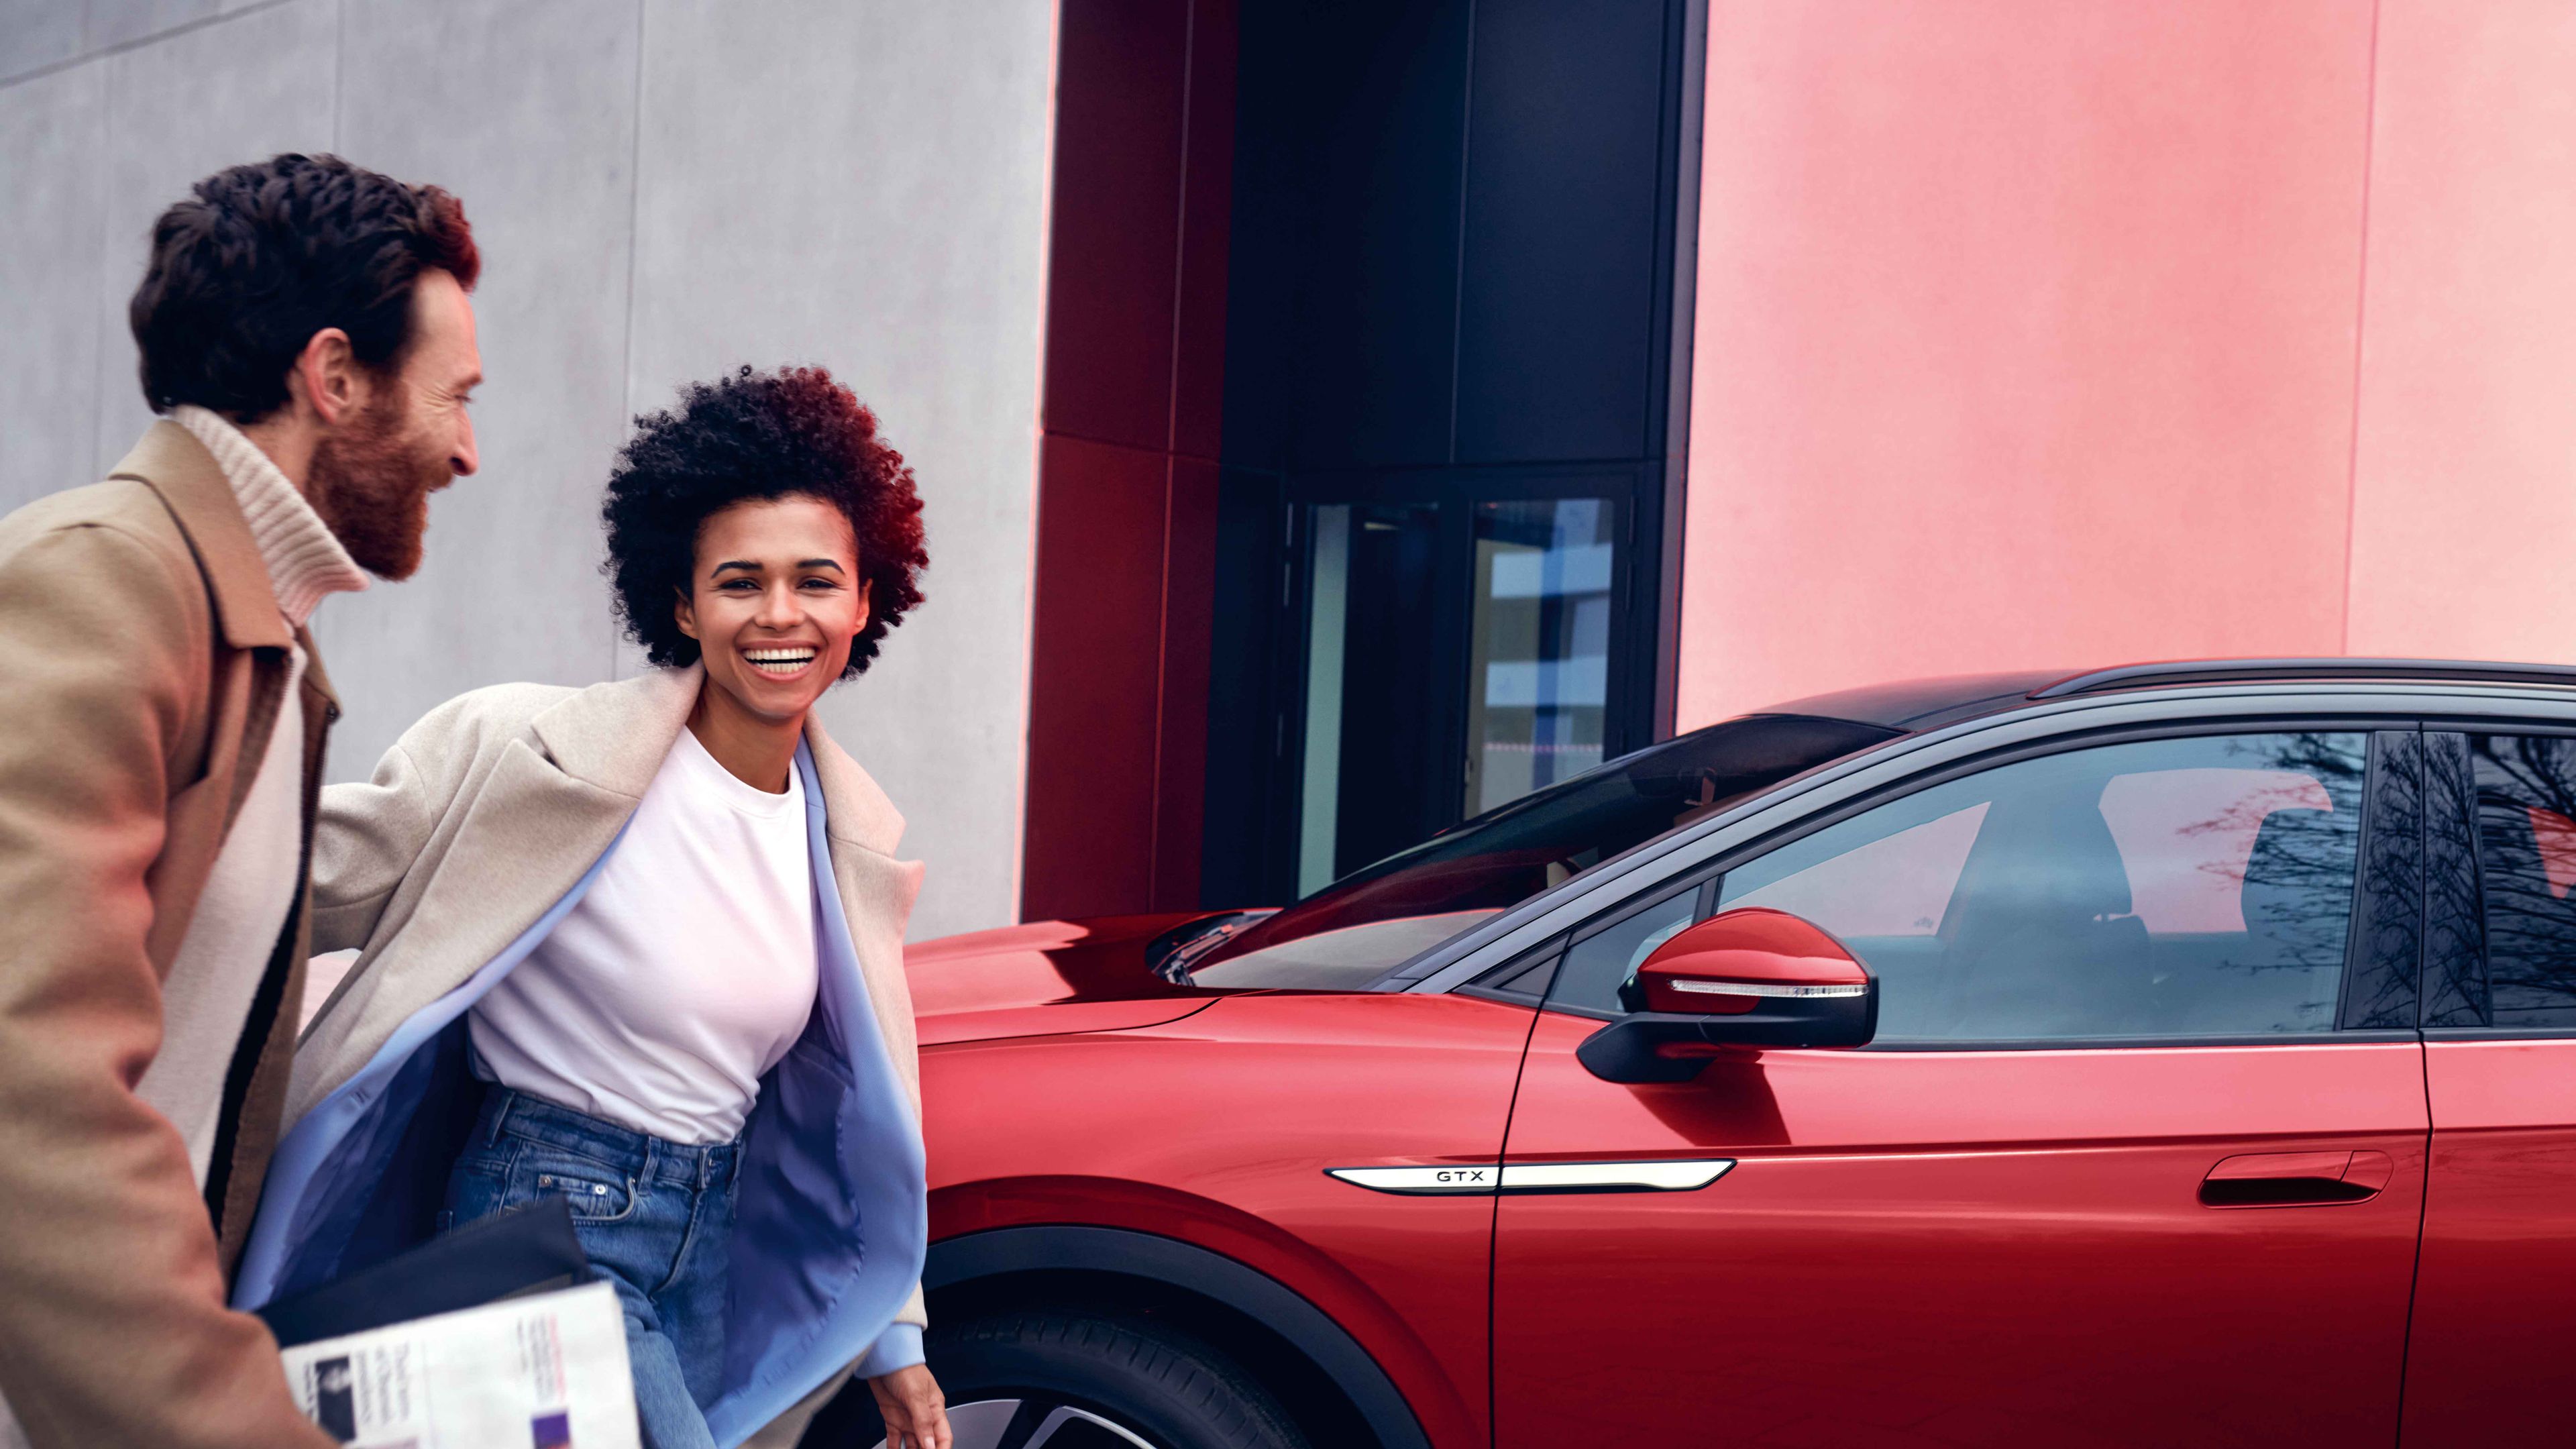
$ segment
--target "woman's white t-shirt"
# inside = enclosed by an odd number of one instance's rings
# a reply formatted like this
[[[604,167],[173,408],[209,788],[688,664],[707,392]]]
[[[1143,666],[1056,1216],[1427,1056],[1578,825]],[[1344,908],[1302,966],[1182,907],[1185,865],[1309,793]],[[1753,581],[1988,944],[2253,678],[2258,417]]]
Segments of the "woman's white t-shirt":
[[[665,1140],[702,1145],[739,1136],[764,1075],[792,1046],[806,1027],[817,989],[815,900],[801,772],[792,764],[786,793],[772,796],[732,776],[685,727],[642,799],[621,841],[585,894],[531,954],[473,1008],[469,1030],[484,1071],[505,1086]]]

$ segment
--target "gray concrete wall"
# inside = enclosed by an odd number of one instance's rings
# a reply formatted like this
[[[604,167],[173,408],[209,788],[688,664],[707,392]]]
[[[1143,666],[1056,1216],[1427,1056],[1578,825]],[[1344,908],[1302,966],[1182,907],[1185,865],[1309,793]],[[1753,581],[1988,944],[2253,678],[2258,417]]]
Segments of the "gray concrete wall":
[[[333,743],[332,776],[356,779],[420,712],[463,689],[514,678],[586,684],[639,667],[616,633],[599,571],[598,491],[632,414],[667,404],[679,383],[741,364],[825,363],[871,404],[922,480],[933,561],[924,605],[866,676],[828,697],[826,720],[908,813],[906,851],[931,863],[915,937],[1008,922],[1017,901],[1052,3],[686,0],[0,0],[0,339],[0,511],[97,475],[148,422],[123,317],[153,216],[206,172],[285,149],[322,150],[462,196],[486,258],[476,302],[488,380],[476,411],[483,470],[434,500],[427,566],[414,581],[327,602],[316,628],[349,714]]]

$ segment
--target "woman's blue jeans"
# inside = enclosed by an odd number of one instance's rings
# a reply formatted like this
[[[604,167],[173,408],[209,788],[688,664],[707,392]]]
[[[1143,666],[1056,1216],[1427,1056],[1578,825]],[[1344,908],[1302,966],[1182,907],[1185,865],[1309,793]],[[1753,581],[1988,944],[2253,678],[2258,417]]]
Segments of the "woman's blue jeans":
[[[489,1088],[473,1135],[451,1174],[441,1227],[458,1225],[552,1195],[568,1198],[579,1239],[595,1271],[612,1284],[621,1302],[646,1449],[714,1449],[701,1409],[719,1390],[724,1361],[726,1280],[741,1144],[689,1145],[664,1141],[495,1084]]]

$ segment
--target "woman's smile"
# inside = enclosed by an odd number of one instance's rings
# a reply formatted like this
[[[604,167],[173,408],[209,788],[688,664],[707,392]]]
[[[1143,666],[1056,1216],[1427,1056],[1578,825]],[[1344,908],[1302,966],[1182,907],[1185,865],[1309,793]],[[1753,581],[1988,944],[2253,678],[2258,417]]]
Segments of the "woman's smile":
[[[811,666],[820,655],[820,648],[812,644],[750,646],[741,651],[744,659],[759,673],[771,679],[784,681],[794,679]]]

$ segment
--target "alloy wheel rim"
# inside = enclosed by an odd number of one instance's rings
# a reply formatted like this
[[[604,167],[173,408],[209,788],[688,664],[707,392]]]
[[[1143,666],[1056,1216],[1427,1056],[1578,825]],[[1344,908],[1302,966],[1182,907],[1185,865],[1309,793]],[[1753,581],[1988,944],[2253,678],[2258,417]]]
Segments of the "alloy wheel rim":
[[[1101,1414],[1044,1396],[983,1399],[947,1407],[956,1449],[1121,1449],[1162,1449],[1155,1442]],[[874,1449],[886,1449],[882,1438]]]

